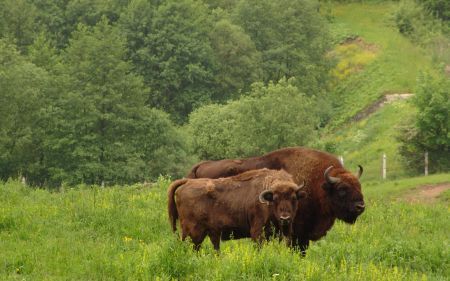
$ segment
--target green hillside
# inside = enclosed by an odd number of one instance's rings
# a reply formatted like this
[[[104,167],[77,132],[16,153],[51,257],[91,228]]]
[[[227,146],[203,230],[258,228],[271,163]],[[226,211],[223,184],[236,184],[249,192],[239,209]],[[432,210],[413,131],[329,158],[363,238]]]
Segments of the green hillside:
[[[361,163],[365,168],[365,179],[380,179],[382,154],[386,152],[388,159],[388,177],[392,178],[404,176],[405,172],[400,162],[400,157],[397,151],[398,143],[396,139],[399,124],[413,113],[415,108],[406,101],[396,101],[386,105],[378,111],[356,122],[352,122],[351,118],[387,94],[400,93],[413,93],[416,85],[417,75],[423,70],[429,70],[432,66],[431,58],[423,48],[417,46],[397,31],[393,26],[391,15],[393,9],[396,4],[392,3],[370,4],[337,4],[332,6],[331,11],[333,19],[333,31],[337,37],[358,38],[358,48],[351,48],[352,40],[347,40],[346,44],[341,44],[336,47],[339,61],[337,70],[339,79],[331,96],[336,102],[337,106],[324,140],[334,145],[336,154],[344,156],[345,166],[352,168]]]

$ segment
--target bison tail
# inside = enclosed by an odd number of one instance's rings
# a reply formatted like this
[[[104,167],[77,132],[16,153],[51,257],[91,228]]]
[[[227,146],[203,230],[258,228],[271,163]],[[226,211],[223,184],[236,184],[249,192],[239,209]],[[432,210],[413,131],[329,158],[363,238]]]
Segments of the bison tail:
[[[188,179],[181,179],[175,181],[169,186],[168,191],[168,210],[169,218],[172,228],[172,229],[175,233],[176,229],[176,222],[178,218],[178,213],[176,205],[174,195],[175,197],[175,192],[179,186],[180,186],[186,183]]]

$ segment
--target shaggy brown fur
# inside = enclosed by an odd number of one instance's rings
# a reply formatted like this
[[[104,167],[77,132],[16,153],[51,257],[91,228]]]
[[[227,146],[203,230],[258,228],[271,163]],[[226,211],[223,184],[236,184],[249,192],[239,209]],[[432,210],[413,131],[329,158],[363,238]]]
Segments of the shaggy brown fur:
[[[254,241],[261,242],[263,229],[274,222],[284,235],[290,237],[292,230],[292,222],[297,212],[299,199],[306,195],[293,180],[291,175],[284,171],[262,169],[247,172],[233,177],[216,179],[184,179],[173,182],[168,188],[168,208],[170,221],[174,232],[176,228],[176,221],[179,216],[183,240],[189,235],[197,250],[207,234],[213,243],[215,249],[218,250],[222,233],[236,233],[240,237],[251,237]]]
[[[325,152],[301,147],[291,147],[277,150],[262,156],[243,159],[212,161],[206,161],[194,166],[195,170],[189,173],[190,178],[197,176],[213,178],[227,176],[231,174],[265,167],[273,169],[284,169],[293,176],[294,181],[298,184],[305,180],[308,196],[299,206],[293,227],[294,231],[293,235],[294,245],[299,246],[303,253],[308,246],[310,241],[315,241],[326,235],[327,231],[333,226],[336,218],[340,219],[348,223],[354,223],[359,215],[363,212],[364,208],[363,196],[361,192],[361,187],[358,177],[344,168],[336,157]],[[329,166],[334,166],[329,172],[329,176],[338,178],[340,182],[330,183],[325,179],[324,172]]]

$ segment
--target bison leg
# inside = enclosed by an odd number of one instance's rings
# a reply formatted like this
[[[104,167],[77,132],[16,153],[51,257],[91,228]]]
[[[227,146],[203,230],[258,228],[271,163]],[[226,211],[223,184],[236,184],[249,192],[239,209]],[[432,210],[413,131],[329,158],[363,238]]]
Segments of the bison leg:
[[[207,231],[200,231],[190,235],[193,243],[194,243],[194,248],[197,252],[200,248],[201,244],[205,238],[207,233],[205,232]]]
[[[299,237],[293,237],[292,242],[292,247],[299,250],[303,257],[304,256],[306,255],[306,251],[309,246],[309,242],[311,242],[307,239],[302,239]]]
[[[215,250],[219,251],[220,249],[220,243],[221,233],[216,231],[210,231],[209,234],[210,239],[213,245]]]
[[[184,241],[185,241],[185,240],[189,234],[189,232],[188,228],[185,224],[181,224],[181,240]]]
[[[183,242],[185,240],[187,236],[189,236],[194,245],[194,248],[197,252],[200,248],[201,244],[205,238],[207,234],[206,230],[204,228],[197,226],[193,226],[183,225],[182,230],[182,238]]]
[[[306,242],[299,245],[300,251],[302,256],[305,256],[306,255],[306,251],[309,246],[309,241]]]
[[[262,226],[251,227],[250,233],[251,239],[259,245],[261,245],[263,240],[262,231]]]

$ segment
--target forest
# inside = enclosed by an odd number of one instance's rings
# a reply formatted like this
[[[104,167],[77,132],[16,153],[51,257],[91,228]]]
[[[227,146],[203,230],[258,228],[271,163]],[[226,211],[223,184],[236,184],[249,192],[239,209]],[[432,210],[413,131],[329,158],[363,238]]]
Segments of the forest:
[[[0,179],[24,178],[29,185],[58,188],[63,184],[128,184],[155,180],[159,175],[183,176],[190,166],[200,160],[255,156],[286,146],[307,146],[337,153],[339,141],[334,139],[333,131],[349,122],[352,113],[365,105],[345,98],[350,73],[359,67],[342,66],[340,59],[345,56],[335,47],[352,39],[355,35],[335,26],[330,1],[218,0],[93,0],[63,1],[41,0],[0,0],[0,67]],[[438,50],[437,46],[444,46],[444,51],[436,52],[430,69],[425,69],[416,77],[414,107],[420,110],[402,127],[403,133],[398,136],[403,162],[410,172],[417,170],[417,152],[428,150],[435,160],[434,172],[449,169],[449,79],[442,69],[449,65],[449,4],[445,0],[400,1],[391,12],[390,23],[404,37],[427,50]]]

